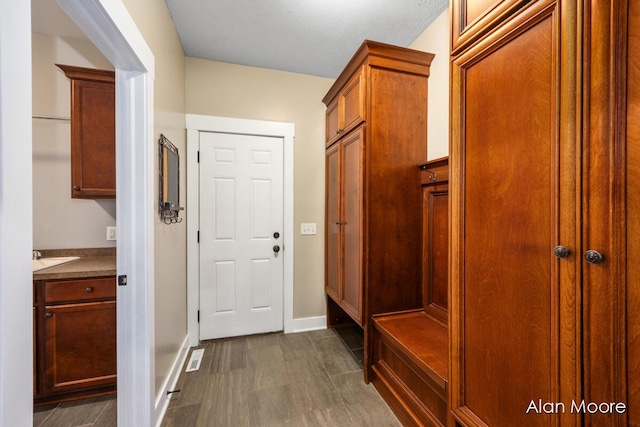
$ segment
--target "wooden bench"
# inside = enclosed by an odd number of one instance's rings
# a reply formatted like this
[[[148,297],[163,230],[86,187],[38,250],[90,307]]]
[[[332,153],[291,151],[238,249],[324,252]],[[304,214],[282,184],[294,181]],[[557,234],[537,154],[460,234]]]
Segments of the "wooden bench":
[[[402,423],[408,426],[443,426],[447,424],[448,335],[446,325],[431,317],[421,310],[410,311],[373,316],[374,332],[373,340],[374,346],[373,351],[372,382]]]

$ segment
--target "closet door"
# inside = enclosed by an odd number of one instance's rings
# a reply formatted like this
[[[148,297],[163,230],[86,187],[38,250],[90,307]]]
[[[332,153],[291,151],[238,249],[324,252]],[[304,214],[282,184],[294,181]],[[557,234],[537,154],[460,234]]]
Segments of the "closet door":
[[[640,54],[640,1],[629,1],[628,14],[627,76],[626,97],[627,102],[626,111],[626,155],[627,175],[626,183],[627,191],[626,244],[628,254],[640,254],[640,170]],[[635,256],[631,255],[626,266],[627,285],[624,289],[626,300],[626,315],[624,320],[626,327],[626,340],[627,350],[626,371],[628,382],[627,390],[628,420],[628,426],[640,427],[640,263],[632,261]]]
[[[342,222],[344,243],[343,250],[344,291],[342,295],[342,307],[348,313],[361,325],[363,324],[363,258],[364,244],[363,220],[364,186],[363,175],[364,149],[363,128],[360,127],[340,141],[342,145],[344,162],[343,171],[343,217]]]
[[[575,362],[578,353],[575,279],[581,258],[577,252],[576,177],[576,148],[579,141],[576,131],[575,70],[575,26],[568,25],[560,32],[561,19],[559,5],[534,4],[453,60],[452,131],[451,174],[458,179],[452,180],[452,281],[450,337],[452,341],[450,383],[450,407],[457,420],[465,425],[514,426],[550,425],[551,415],[526,413],[532,401],[553,402],[571,401],[578,388]],[[554,256],[555,246],[565,246],[569,254],[565,259]],[[575,11],[567,6],[561,18],[569,21]],[[568,412],[561,417],[576,417]]]
[[[341,244],[342,240],[341,227],[341,155],[341,143],[336,143],[326,150],[326,224],[325,231],[326,235],[325,256],[325,289],[328,295],[332,297],[335,301],[340,301],[342,296],[341,287],[342,280],[341,267]]]
[[[582,197],[583,211],[583,273],[582,277],[583,301],[583,397],[586,404],[606,402],[604,406],[586,406],[585,426],[640,426],[640,280],[640,270],[635,259],[640,250],[638,213],[640,209],[640,149],[640,91],[638,84],[640,77],[640,18],[640,7],[637,1],[610,0],[587,3],[585,10],[591,21],[584,27],[586,40],[584,96],[585,107],[584,148]],[[625,404],[624,412],[619,404]]]

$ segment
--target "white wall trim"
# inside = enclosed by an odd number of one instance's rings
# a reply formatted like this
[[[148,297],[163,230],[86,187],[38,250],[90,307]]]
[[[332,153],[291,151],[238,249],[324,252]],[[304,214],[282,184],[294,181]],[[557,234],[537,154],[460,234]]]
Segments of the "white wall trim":
[[[56,0],[64,10],[116,69],[116,212],[118,229],[117,252],[117,275],[127,275],[127,285],[117,288],[118,402],[118,425],[147,427],[154,424],[155,364],[154,293],[154,155],[153,132],[154,98],[154,58],[152,53],[121,0]]]
[[[31,19],[29,2],[16,2],[12,0],[0,0],[0,426],[32,426],[33,410],[33,338],[33,326],[32,317],[33,295],[31,258],[32,242],[32,128],[31,113],[32,86],[31,75]]]
[[[199,149],[199,131],[252,135],[284,137],[284,229],[283,233],[284,277],[283,313],[284,333],[294,332],[293,307],[293,255],[294,251],[293,194],[293,165],[295,128],[293,123],[277,122],[210,116],[187,114],[186,118],[187,136],[187,206],[187,253],[188,333],[191,345],[196,346],[199,341],[199,328],[197,320],[197,314],[199,307],[199,248],[197,240],[197,233],[199,225],[199,167],[197,161],[197,153]]]
[[[293,332],[297,333],[299,332],[303,332],[327,329],[326,322],[326,316],[315,316],[317,317],[299,318],[293,320]]]
[[[155,413],[156,427],[160,427],[170,402],[170,396],[167,392],[175,389],[190,349],[188,336],[186,336],[170,370],[169,374],[156,397],[155,406]]]

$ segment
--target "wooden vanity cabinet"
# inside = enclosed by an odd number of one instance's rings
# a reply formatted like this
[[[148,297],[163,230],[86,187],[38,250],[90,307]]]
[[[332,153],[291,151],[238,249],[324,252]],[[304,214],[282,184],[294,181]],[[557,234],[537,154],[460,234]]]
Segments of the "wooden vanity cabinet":
[[[364,329],[365,349],[364,364],[370,368],[371,341],[368,333],[372,314],[420,307],[421,247],[421,192],[417,166],[427,159],[427,85],[432,54],[365,40],[323,100],[327,107],[325,288],[327,295],[327,323],[330,328],[354,321]]]
[[[38,281],[34,282],[36,302],[34,307],[36,331],[35,341],[36,387],[35,400],[36,404],[68,400],[75,398],[93,396],[115,392],[116,382],[116,289],[115,276],[97,278]]]
[[[110,71],[56,64],[70,80],[71,97],[71,198],[115,198],[115,73]]]

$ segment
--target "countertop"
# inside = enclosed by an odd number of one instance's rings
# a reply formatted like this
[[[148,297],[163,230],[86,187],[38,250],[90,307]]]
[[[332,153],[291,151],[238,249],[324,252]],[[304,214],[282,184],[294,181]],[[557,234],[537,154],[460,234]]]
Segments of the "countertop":
[[[42,257],[78,256],[81,258],[57,266],[44,269],[33,273],[33,280],[48,280],[59,279],[86,278],[116,275],[116,255],[115,248],[98,248],[96,249],[72,249],[50,250],[40,250]]]

